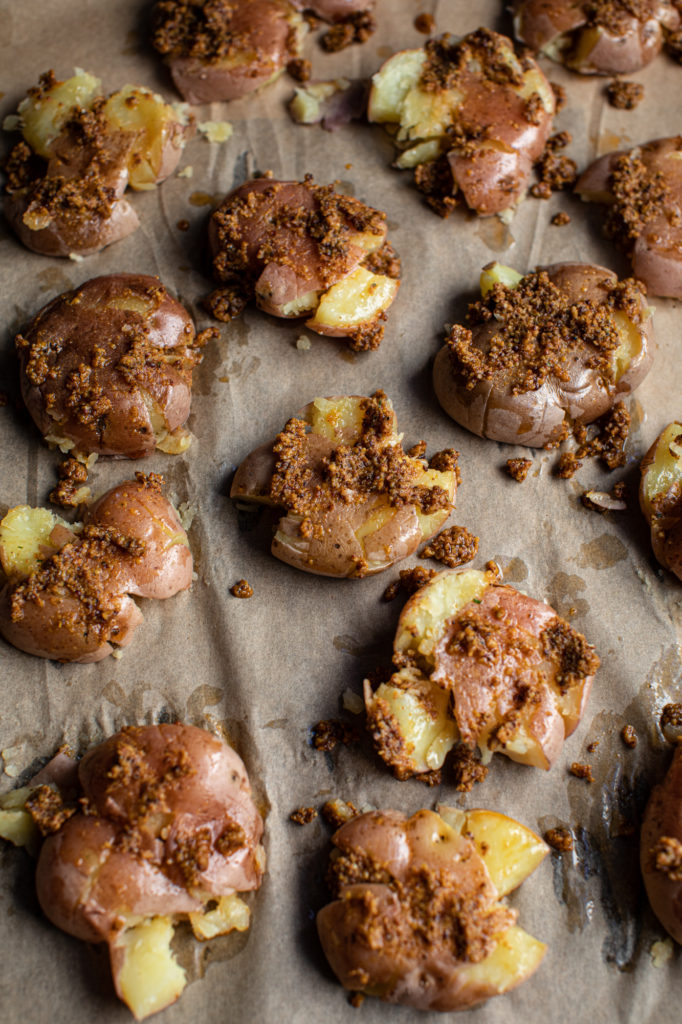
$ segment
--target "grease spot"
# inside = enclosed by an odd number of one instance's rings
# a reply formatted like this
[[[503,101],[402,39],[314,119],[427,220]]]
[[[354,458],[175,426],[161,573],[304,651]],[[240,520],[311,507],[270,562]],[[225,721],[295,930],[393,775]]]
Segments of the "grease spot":
[[[484,243],[487,247],[496,252],[501,252],[510,249],[515,243],[515,239],[508,225],[504,223],[496,217],[489,217],[487,218],[481,218],[475,233]]]
[[[586,615],[589,610],[589,603],[578,595],[586,589],[586,583],[580,576],[559,572],[550,581],[548,592],[548,602],[562,618],[567,618]]]
[[[288,718],[282,718],[278,719],[275,719],[268,722],[262,727],[264,728],[280,730],[278,729],[284,729],[288,723]]]
[[[527,579],[528,575],[528,569],[524,561],[516,556],[508,559],[504,556],[496,555],[493,560],[501,567],[504,582],[521,582]]]
[[[195,191],[189,195],[189,203],[196,207],[212,206],[218,203],[220,197],[215,196],[203,191]]]
[[[220,689],[206,685],[201,685],[193,690],[187,702],[186,714],[186,718],[189,724],[197,724],[198,721],[206,717],[205,708],[214,706],[220,703],[224,692]]]
[[[605,533],[593,540],[582,545],[575,561],[580,568],[591,568],[597,570],[609,568],[627,558],[627,549],[620,539],[613,534]]]

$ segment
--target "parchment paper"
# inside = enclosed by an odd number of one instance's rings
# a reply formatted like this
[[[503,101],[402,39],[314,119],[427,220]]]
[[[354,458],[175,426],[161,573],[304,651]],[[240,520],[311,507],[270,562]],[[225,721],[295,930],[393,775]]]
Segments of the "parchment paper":
[[[655,300],[659,350],[653,370],[630,403],[634,421],[627,469],[610,475],[588,463],[569,484],[552,476],[557,453],[534,452],[530,477],[520,486],[502,472],[505,460],[528,452],[477,439],[450,422],[433,397],[429,366],[449,323],[476,289],[480,266],[498,257],[522,271],[563,259],[596,261],[625,272],[625,263],[600,236],[600,211],[565,195],[523,203],[508,232],[458,211],[446,222],[427,211],[406,175],[391,170],[392,146],[381,128],[357,124],[333,134],[292,125],[283,105],[294,89],[286,77],[259,96],[198,110],[199,118],[230,119],[235,133],[228,143],[214,146],[199,136],[188,145],[181,166],[194,168],[192,178],[171,177],[158,191],[132,196],[143,224],[136,234],[79,264],[26,253],[4,225],[0,229],[2,328],[0,367],[10,403],[0,410],[0,503],[44,504],[54,483],[58,454],[48,450],[19,403],[12,338],[22,323],[55,295],[95,275],[125,270],[158,274],[206,327],[198,301],[209,290],[201,193],[218,198],[257,169],[297,179],[310,170],[320,182],[341,178],[344,188],[388,212],[391,240],[403,258],[404,279],[379,352],[354,356],[341,343],[311,335],[310,351],[296,349],[300,326],[277,322],[252,309],[222,331],[196,372],[191,427],[197,439],[183,457],[156,455],[137,464],[100,460],[91,481],[98,492],[139,470],[163,472],[173,496],[198,508],[190,533],[198,577],[191,591],[166,602],[141,603],[146,620],[122,658],[90,666],[62,666],[30,657],[1,643],[0,790],[18,785],[64,741],[80,752],[124,725],[176,719],[226,731],[246,762],[267,814],[268,874],[253,903],[253,924],[246,938],[218,941],[213,954],[180,940],[181,954],[202,977],[158,1021],[249,1024],[416,1021],[417,1012],[369,1000],[353,1010],[321,958],[313,916],[326,897],[322,880],[330,831],[318,821],[301,829],[288,821],[291,810],[337,796],[365,805],[415,810],[439,801],[501,810],[540,830],[561,822],[578,830],[574,854],[551,856],[512,898],[523,927],[550,945],[545,961],[531,982],[469,1014],[472,1022],[671,1021],[678,1018],[682,966],[678,949],[664,968],[652,966],[651,945],[664,936],[644,900],[637,870],[637,811],[671,756],[655,725],[662,704],[681,698],[679,636],[681,584],[655,564],[636,498],[637,462],[662,427],[680,414],[679,302]],[[268,519],[239,516],[228,496],[231,473],[247,452],[275,434],[291,414],[317,395],[370,393],[380,386],[392,397],[407,445],[427,438],[430,452],[451,444],[460,450],[463,481],[452,522],[465,524],[482,538],[475,567],[497,558],[508,581],[551,603],[594,642],[602,661],[585,719],[551,772],[544,773],[495,757],[487,781],[462,798],[446,780],[438,789],[393,780],[366,743],[325,755],[309,747],[309,727],[321,718],[337,716],[343,690],[360,691],[363,676],[389,657],[400,602],[382,604],[381,594],[398,570],[359,582],[320,579],[290,569],[270,557]],[[8,1024],[108,1024],[132,1019],[113,994],[105,949],[77,942],[46,923],[35,900],[29,857],[0,844],[0,1018]],[[144,41],[145,5],[137,0],[2,3],[1,114],[10,113],[41,72],[51,67],[63,78],[77,65],[100,74],[108,91],[131,81],[176,97],[164,70]],[[645,84],[646,98],[636,112],[617,112],[605,105],[603,80],[579,79],[547,63],[551,78],[568,86],[568,105],[556,124],[575,136],[569,151],[582,166],[604,150],[682,131],[681,68],[663,57],[635,78]],[[392,51],[423,42],[412,23],[418,12],[433,12],[438,28],[461,34],[482,24],[510,30],[495,0],[378,0],[379,32],[366,44],[329,57],[309,40],[315,78],[370,75]],[[578,494],[589,485],[607,489],[623,475],[630,486],[629,510],[606,518],[582,509]],[[570,762],[590,760],[597,780],[590,785],[567,774]],[[245,576],[256,592],[247,602],[229,597],[228,587]],[[618,736],[624,723],[635,725],[641,739],[635,751],[626,750]],[[550,216],[561,208],[571,212],[569,227],[551,227]],[[186,234],[175,226],[184,217],[192,223]]]

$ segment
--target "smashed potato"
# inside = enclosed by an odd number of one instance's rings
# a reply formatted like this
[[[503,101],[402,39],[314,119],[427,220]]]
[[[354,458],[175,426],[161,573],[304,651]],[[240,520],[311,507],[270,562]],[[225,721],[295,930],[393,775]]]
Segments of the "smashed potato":
[[[640,506],[651,529],[652,548],[658,561],[682,580],[682,422],[673,422],[665,428],[651,446],[641,463]]]
[[[635,280],[619,281],[616,275],[603,267],[574,263],[556,264],[524,275],[494,262],[481,272],[481,300],[468,308],[468,326],[455,325],[435,360],[433,375],[435,392],[443,408],[455,421],[481,437],[539,448],[562,438],[567,425],[592,423],[638,386],[650,370],[655,346],[651,310]]]
[[[127,481],[111,489],[88,508],[83,524],[70,525],[46,510],[19,506],[9,511],[0,524],[0,565],[8,580],[0,591],[0,636],[26,653],[65,662],[96,663],[130,642],[143,617],[132,596],[166,599],[191,586],[193,567],[187,536],[173,507],[160,491],[161,478],[138,473],[135,481]]]
[[[514,0],[512,7],[516,39],[576,72],[587,74],[629,74],[642,68],[656,57],[662,48],[666,34],[680,28],[682,20],[673,0],[595,0],[554,0],[550,5],[544,0]]]
[[[682,894],[682,747],[678,742],[673,755],[673,759],[663,782],[653,788],[644,816],[641,833],[640,856],[641,868],[646,890],[652,909],[663,927],[678,943],[682,943],[682,914],[680,909]]]
[[[181,157],[187,130],[184,116],[146,88],[128,85],[106,97],[101,94],[101,80],[79,69],[72,78],[59,82],[52,71],[47,72],[19,105],[16,125],[22,132],[24,140],[12,149],[7,164],[5,215],[23,244],[33,251],[52,256],[89,255],[133,232],[139,224],[137,214],[123,195],[128,186],[136,190],[150,190],[172,173]]]
[[[549,850],[539,837],[511,818],[483,810],[467,812],[442,807],[439,814],[423,809],[409,818],[397,811],[374,811],[353,818],[336,832],[327,879],[335,899],[318,913],[317,926],[322,946],[334,973],[346,989],[424,1010],[461,1011],[515,987],[535,972],[547,948],[516,925],[517,914],[501,898],[519,885],[537,866]]]
[[[583,200],[606,204],[605,232],[629,257],[634,275],[645,283],[650,294],[682,299],[682,136],[654,140],[630,150],[608,153],[596,160],[578,179],[575,188]]]
[[[439,770],[458,740],[472,750],[478,746],[484,763],[498,750],[517,762],[548,770],[558,757],[564,741],[579,725],[599,662],[593,647],[549,606],[497,582],[489,573],[470,570],[439,572],[409,600],[402,611],[394,641],[394,663],[400,668],[374,692],[365,680],[365,702],[369,727],[378,753],[400,779]]]
[[[276,440],[253,451],[237,470],[230,493],[233,499],[257,502],[284,510],[271,547],[272,553],[286,563],[308,572],[335,577],[362,577],[380,572],[412,553],[421,542],[439,531],[453,507],[457,481],[456,453],[449,450],[436,454],[429,463],[420,458],[411,458],[403,452],[392,404],[381,390],[370,397],[317,398],[289,421]]]
[[[541,156],[550,133],[556,105],[551,86],[533,59],[516,57],[511,40],[484,27],[458,41],[448,35],[428,41],[422,49],[402,51],[392,56],[373,77],[368,110],[369,121],[384,123],[394,128],[394,141],[400,151],[395,167],[415,169],[415,182],[435,211],[445,216],[461,201],[480,215],[498,214],[514,208],[526,194],[534,162]]]
[[[184,425],[189,415],[193,367],[200,362],[205,332],[198,336],[187,310],[165,290],[158,278],[137,274],[115,274],[91,279],[73,291],[60,295],[41,310],[15,340],[19,360],[23,400],[42,435],[62,448],[83,455],[93,453],[140,458],[156,450],[177,454],[188,448],[191,438]]]
[[[107,942],[116,992],[139,1021],[177,1000],[186,984],[185,971],[176,961],[170,946],[175,924],[188,919],[197,938],[204,941],[235,929],[248,930],[250,909],[237,895],[260,887],[266,859],[261,842],[264,823],[253,801],[247,772],[239,756],[221,739],[194,726],[162,725],[125,729],[64,768],[65,754],[59,754],[28,787],[2,799],[0,835],[11,841],[24,838],[16,823],[26,820],[43,838],[35,877],[40,908],[57,927],[86,942]]]
[[[209,234],[215,278],[256,301],[260,308],[276,317],[293,318],[308,317],[305,325],[319,334],[347,338],[356,351],[377,348],[383,335],[385,315],[399,289],[400,263],[386,239],[386,216],[354,198],[334,192],[333,186],[316,186],[308,174],[303,182],[280,182],[265,178],[248,181],[228,195],[210,217]],[[220,312],[222,292],[220,288],[209,299],[209,308],[220,319],[231,319]]]

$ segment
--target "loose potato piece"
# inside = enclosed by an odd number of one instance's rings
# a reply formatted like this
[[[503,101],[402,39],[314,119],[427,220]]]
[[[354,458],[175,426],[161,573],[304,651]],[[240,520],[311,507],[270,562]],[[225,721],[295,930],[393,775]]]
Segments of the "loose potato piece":
[[[178,454],[189,446],[190,436],[184,425],[190,412],[192,370],[201,360],[206,331],[197,336],[190,316],[155,277],[137,274],[114,274],[91,279],[78,288],[59,296],[39,311],[15,341],[20,367],[22,397],[42,435],[73,442],[72,451],[85,455],[92,453],[140,458],[158,449]]]
[[[508,891],[531,873],[548,850],[538,837],[511,820],[485,811],[474,812],[477,830],[485,834],[483,842],[469,832],[470,814],[459,813],[458,817],[422,810],[408,819],[396,811],[377,811],[355,817],[336,832],[328,877],[335,900],[318,913],[317,926],[323,949],[335,974],[346,988],[425,1010],[453,1011],[466,1008],[503,993],[526,979],[538,966],[547,948],[515,925],[516,913],[503,904],[482,852],[484,842],[502,841],[500,849],[487,851]]]
[[[272,505],[284,509],[271,549],[275,556],[297,568],[323,575],[360,578],[381,571],[413,552],[419,544],[443,525],[453,506],[456,487],[456,452],[442,452],[441,468],[427,469],[424,461],[406,456],[401,445],[392,404],[381,390],[369,398],[354,396],[316,399],[287,424],[273,444],[256,449],[238,468],[230,491],[233,498]]]
[[[615,274],[602,267],[573,263],[556,264],[522,276],[512,269],[493,263],[483,269],[481,280],[482,299],[468,308],[467,326],[455,325],[435,361],[433,376],[435,392],[445,411],[457,422],[481,437],[540,448],[563,437],[568,423],[590,424],[641,383],[651,367],[654,350],[654,336],[651,312],[643,293],[634,280],[619,281]]]
[[[675,749],[672,762],[662,783],[653,788],[644,816],[641,833],[640,860],[643,879],[651,907],[663,927],[678,943],[682,943],[682,747],[678,744]]]
[[[377,347],[383,334],[383,319],[399,288],[400,263],[386,239],[385,215],[356,199],[335,192],[332,186],[316,186],[308,175],[303,182],[282,182],[265,179],[250,180],[227,196],[210,218],[209,235],[215,277],[233,288],[236,281],[243,295],[253,296],[262,310],[279,317],[300,317],[313,314],[305,325],[320,334],[350,338],[353,349],[362,350]],[[218,319],[225,318],[220,311],[220,288],[209,302]]]
[[[118,485],[93,504],[78,530],[69,529],[44,510],[22,506],[10,511],[0,525],[0,558],[10,580],[0,591],[0,634],[10,643],[29,654],[66,662],[91,662],[100,660],[129,643],[143,617],[130,594],[161,599],[170,597],[191,585],[193,565],[187,537],[174,508],[160,492],[160,478],[137,473],[137,479]]]
[[[668,425],[653,443],[641,463],[640,505],[651,530],[651,538],[654,554],[661,564],[682,580],[682,423],[675,422]]]
[[[631,150],[608,153],[598,159],[578,179],[575,189],[583,200],[607,204],[605,231],[630,258],[634,275],[646,284],[649,294],[682,298],[682,135],[652,141]]]
[[[83,71],[61,83],[51,71],[41,76],[39,84],[19,106],[17,121],[25,139],[11,150],[7,168],[5,215],[23,243],[36,252],[54,256],[89,255],[134,231],[139,223],[135,211],[123,197],[127,184],[136,189],[152,189],[175,169],[183,149],[187,124],[185,117],[147,89],[128,85],[104,99],[99,79]]]
[[[654,59],[660,51],[667,31],[675,31],[681,24],[679,14],[672,0],[658,0],[637,6],[618,0],[601,0],[597,2],[557,0],[548,5],[544,0],[515,0],[512,7],[516,39],[575,71],[585,74],[628,74],[638,70]]]
[[[395,662],[409,663],[373,694],[366,683],[365,699],[369,727],[378,753],[400,779],[440,768],[457,739],[480,751],[485,763],[497,749],[519,763],[547,769],[556,761],[565,740],[578,726],[599,660],[584,638],[549,607],[475,570],[441,572],[412,596],[401,613],[394,642]]]
[[[0,799],[0,835],[21,844],[24,835],[2,819],[4,814],[24,815],[43,837],[36,877],[38,899],[46,916],[61,929],[85,941],[108,943],[115,990],[139,1021],[176,1001],[186,983],[185,972],[176,962],[170,947],[175,924],[187,918],[201,940],[249,927],[249,909],[236,894],[259,889],[264,869],[263,822],[252,798],[250,784],[241,758],[221,739],[193,726],[163,725],[124,729],[87,753],[63,787],[39,782],[51,772],[49,764],[28,787]],[[51,775],[67,776],[57,757]]]
[[[368,110],[369,120],[399,126],[393,140],[402,152],[396,166],[416,168],[415,179],[430,204],[443,216],[461,199],[481,216],[500,213],[516,206],[527,190],[533,163],[541,156],[551,130],[555,101],[550,85],[534,61],[527,59],[522,63],[516,56],[510,39],[483,28],[456,42],[447,36],[428,41],[422,49],[397,53],[388,60],[373,78]]]

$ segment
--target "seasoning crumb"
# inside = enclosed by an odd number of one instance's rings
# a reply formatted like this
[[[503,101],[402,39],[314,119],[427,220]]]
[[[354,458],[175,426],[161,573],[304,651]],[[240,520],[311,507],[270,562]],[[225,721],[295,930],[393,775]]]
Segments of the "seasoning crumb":
[[[414,22],[415,29],[422,34],[429,35],[433,34],[436,24],[435,19],[431,13],[422,12],[415,17]]]
[[[453,773],[453,779],[455,787],[459,792],[469,792],[475,784],[481,782],[486,778],[488,771],[487,766],[483,765],[476,750],[464,743],[460,743],[455,749],[451,757],[451,766]]]
[[[570,774],[571,774],[577,778],[582,779],[590,783],[594,782],[594,778],[592,772],[592,766],[590,765],[573,762],[569,769]]]
[[[644,97],[644,85],[632,81],[614,80],[607,84],[606,93],[609,104],[616,109],[629,110],[635,109]]]
[[[306,82],[310,80],[312,72],[312,65],[310,60],[299,58],[290,61],[287,65],[287,71],[294,80],[301,82]]]
[[[473,560],[478,550],[479,538],[471,533],[463,526],[454,526],[442,531],[423,548],[420,554],[420,558],[432,558],[451,568],[456,568]]]
[[[320,37],[320,46],[327,52],[338,52],[353,44],[365,42],[376,31],[376,22],[370,11],[359,11],[351,14],[335,24]]]
[[[565,226],[571,223],[571,217],[567,212],[563,211],[558,211],[551,219],[551,224],[555,226]]]
[[[87,500],[91,492],[89,487],[85,486],[88,476],[88,467],[74,457],[68,457],[59,465],[58,470],[59,483],[50,493],[49,498],[50,502],[64,508],[74,508]]]
[[[355,728],[339,720],[332,719],[320,721],[312,727],[312,746],[317,750],[328,752],[333,750],[340,743],[347,746],[359,742],[359,735]]]
[[[348,998],[348,1001],[351,1006],[355,1008],[360,1008],[365,1000],[365,995],[361,992],[357,991],[351,993]]]
[[[407,596],[409,596],[417,591],[436,575],[436,570],[431,569],[427,569],[421,566],[414,566],[413,568],[399,571],[399,578],[390,584],[383,593],[383,600],[389,602],[397,598],[402,591]]]
[[[651,863],[654,870],[664,874],[672,881],[677,882],[682,881],[682,842],[675,837],[661,836],[650,851]]]
[[[595,740],[588,744],[586,748],[587,752],[591,754],[595,752],[599,745],[600,740]]]
[[[524,482],[533,463],[531,459],[521,458],[512,458],[507,460],[506,467],[509,476],[517,482]]]
[[[556,113],[558,113],[562,110],[566,103],[566,91],[564,87],[558,83],[551,81],[549,83],[555,97],[556,107]]]
[[[659,722],[661,731],[665,734],[667,727],[671,727],[676,730],[682,726],[682,704],[678,703],[667,703],[664,707],[661,713]]]
[[[562,479],[569,479],[581,468],[582,463],[573,452],[563,452],[559,458],[556,469],[556,475]]]
[[[573,140],[569,132],[560,132],[548,139],[544,152],[536,163],[535,168],[539,181],[530,188],[530,193],[533,197],[541,199],[549,199],[553,192],[568,189],[574,184],[577,178],[577,165],[574,160],[557,152],[567,146]]]
[[[626,724],[622,729],[620,734],[622,740],[626,747],[633,749],[638,745],[638,737],[636,731],[632,725]]]
[[[235,597],[245,599],[252,597],[254,593],[253,589],[245,579],[240,579],[231,587],[229,592]]]
[[[182,219],[177,222],[176,226],[178,230],[183,231],[183,232],[189,230],[190,222],[186,219]]]
[[[416,776],[417,781],[422,783],[429,787],[433,787],[442,784],[442,769],[436,769],[430,771],[421,773]]]
[[[313,807],[299,807],[291,813],[289,817],[291,821],[300,826],[306,825],[312,822],[317,816],[317,810]]]
[[[339,828],[348,821],[360,814],[358,808],[351,802],[336,798],[326,802],[321,809],[320,813],[325,822],[326,822],[334,828]]]
[[[544,837],[546,843],[551,847],[559,852],[566,852],[572,850],[574,845],[573,837],[571,831],[565,827],[561,826],[559,827],[550,829],[545,832]]]

